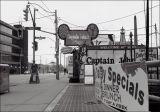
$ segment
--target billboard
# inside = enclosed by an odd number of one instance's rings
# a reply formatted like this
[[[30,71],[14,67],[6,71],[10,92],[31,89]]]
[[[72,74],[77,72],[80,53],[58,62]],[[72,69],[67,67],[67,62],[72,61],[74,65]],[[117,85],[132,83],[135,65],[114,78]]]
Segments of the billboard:
[[[109,105],[124,111],[149,111],[148,96],[148,80],[146,72],[146,67],[144,64],[144,63],[135,62],[133,63],[111,64],[100,64],[96,65],[94,70],[95,74],[95,92],[96,98],[104,103],[104,104]]]

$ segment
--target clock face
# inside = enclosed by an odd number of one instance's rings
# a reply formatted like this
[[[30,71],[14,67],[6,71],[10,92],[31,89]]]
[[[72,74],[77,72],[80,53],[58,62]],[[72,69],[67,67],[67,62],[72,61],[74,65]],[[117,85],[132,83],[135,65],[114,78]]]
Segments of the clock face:
[[[95,39],[97,36],[99,32],[97,25],[93,24],[90,24],[87,29],[88,32],[91,38],[91,39]]]

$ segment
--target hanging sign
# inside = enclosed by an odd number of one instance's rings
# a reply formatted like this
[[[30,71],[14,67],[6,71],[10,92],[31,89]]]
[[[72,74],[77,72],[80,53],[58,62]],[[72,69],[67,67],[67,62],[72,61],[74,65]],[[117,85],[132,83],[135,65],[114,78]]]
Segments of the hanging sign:
[[[62,47],[61,50],[62,53],[65,54],[70,54],[72,52],[73,48],[71,47],[65,46],[67,47]]]
[[[58,35],[60,38],[64,40],[64,44],[67,46],[80,46],[84,44],[87,45],[91,45],[91,40],[95,39],[95,37],[96,39],[99,32],[97,25],[93,24],[89,24],[86,30],[70,30],[68,26],[69,25],[63,24],[59,26],[58,31]]]

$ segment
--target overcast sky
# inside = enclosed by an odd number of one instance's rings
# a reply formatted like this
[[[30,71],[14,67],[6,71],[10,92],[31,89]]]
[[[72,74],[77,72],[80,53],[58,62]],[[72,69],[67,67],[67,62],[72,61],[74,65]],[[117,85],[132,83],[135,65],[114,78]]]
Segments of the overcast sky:
[[[54,12],[56,8],[59,19],[58,25],[65,23],[72,29],[76,29],[85,30],[90,23],[96,23],[100,31],[100,34],[108,34],[112,33],[115,34],[116,40],[119,41],[120,32],[119,30],[123,27],[126,31],[126,37],[127,41],[129,38],[127,35],[131,32],[134,27],[134,15],[138,16],[137,17],[138,28],[142,28],[143,29],[138,29],[138,34],[145,34],[145,30],[143,27],[145,27],[145,21],[144,4],[144,0],[138,1],[44,1],[46,0],[40,1],[34,1],[32,0],[31,3],[35,3],[39,5],[45,9]],[[8,23],[12,25],[20,23],[25,27],[32,26],[32,21],[25,22],[24,19],[23,12],[28,2],[27,0],[25,1],[1,1],[1,20]],[[54,53],[55,55],[55,36],[37,31],[36,32],[36,36],[50,37],[44,40],[38,40],[39,44],[38,52],[37,50],[36,55],[36,62],[40,64],[40,55],[41,57],[41,63],[48,63],[55,60]],[[44,30],[51,32],[55,32],[54,16],[44,18],[36,20],[36,26]],[[159,22],[160,24],[159,15],[159,2],[160,1],[156,0],[152,2],[152,25],[156,24],[159,33]],[[43,9],[36,5],[30,5],[33,14],[33,8],[35,7],[39,10],[36,13],[36,19],[43,16],[52,15],[52,13],[46,13]],[[32,62],[32,47],[33,35],[33,31],[29,31],[29,61]],[[145,35],[138,35],[138,44],[145,44]],[[155,46],[155,35],[153,34],[153,46]],[[64,46],[62,39],[60,48]],[[153,26],[152,28],[152,32],[156,32]],[[64,58],[62,56],[62,65]],[[29,20],[31,17],[29,14]],[[124,16],[126,18],[120,18]],[[151,2],[150,5],[151,8]]]

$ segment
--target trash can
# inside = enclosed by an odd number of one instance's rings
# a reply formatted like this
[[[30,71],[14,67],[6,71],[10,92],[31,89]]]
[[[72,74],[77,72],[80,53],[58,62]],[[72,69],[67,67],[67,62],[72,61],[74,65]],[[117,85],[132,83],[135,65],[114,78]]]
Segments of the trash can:
[[[0,64],[0,93],[3,93],[7,91],[9,92],[9,65],[7,64]]]

